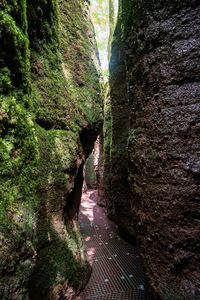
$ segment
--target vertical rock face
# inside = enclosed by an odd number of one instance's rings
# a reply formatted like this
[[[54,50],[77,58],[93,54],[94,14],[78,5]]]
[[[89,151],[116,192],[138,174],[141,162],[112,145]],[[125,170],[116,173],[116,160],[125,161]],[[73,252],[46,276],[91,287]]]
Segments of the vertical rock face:
[[[98,187],[98,192],[100,192],[101,188],[101,183],[103,179],[102,168],[102,134],[100,134],[97,138],[94,145],[94,148],[91,154],[88,158],[85,165],[84,172],[84,176],[86,189],[89,188],[93,189],[97,189]]]
[[[199,223],[200,143],[200,66],[199,57],[200,35],[200,10],[199,1],[122,1],[120,11],[120,20],[113,44],[113,52],[111,62],[111,101],[113,124],[111,150],[111,169],[121,170],[122,166],[120,160],[116,161],[113,151],[122,143],[115,138],[117,131],[120,139],[123,123],[119,116],[122,97],[118,86],[126,80],[130,113],[130,130],[128,140],[128,153],[129,173],[127,178],[131,192],[132,208],[128,213],[128,217],[133,217],[134,225],[147,272],[151,284],[158,292],[162,299],[198,299],[200,292],[200,258]],[[121,63],[116,59],[116,47],[120,48],[125,58],[126,74],[116,87],[114,78],[117,69],[114,62],[120,67]],[[121,194],[118,203],[109,198],[115,210],[120,205],[129,207],[129,200]],[[123,214],[116,212],[115,218],[122,224],[127,221],[121,219]],[[113,186],[114,193],[120,188],[117,186],[120,181]],[[110,181],[111,187],[115,179],[115,175]],[[120,76],[120,70],[116,73]]]
[[[98,158],[97,165],[97,179],[98,187],[97,204],[100,206],[106,207],[105,199],[105,195],[104,190],[105,192],[104,185],[104,174],[103,157],[103,132],[101,132],[97,141],[96,140],[96,145],[98,148],[98,155],[97,160]]]
[[[0,222],[1,226],[0,245],[1,256],[0,261],[0,299],[25,299],[29,292],[29,299],[57,299],[67,292],[69,285],[75,290],[79,290],[87,279],[88,271],[84,256],[77,220],[83,177],[83,164],[92,150],[94,142],[101,129],[102,116],[101,93],[99,84],[98,63],[93,28],[90,20],[88,2],[83,0],[71,1],[44,0],[36,1],[0,1],[0,186]]]
[[[105,107],[105,143],[104,148],[106,161],[104,165],[105,188],[106,189],[108,213],[110,218],[117,221],[125,227],[130,227],[131,231],[131,217],[129,213],[131,208],[129,188],[127,179],[128,175],[128,153],[127,144],[129,125],[129,110],[127,92],[126,72],[125,61],[125,55],[123,42],[120,38],[121,32],[121,26],[122,24],[121,19],[119,19],[116,32],[116,40],[112,47],[111,72],[110,80],[111,84],[110,97],[106,100]],[[111,121],[109,122],[109,113]]]

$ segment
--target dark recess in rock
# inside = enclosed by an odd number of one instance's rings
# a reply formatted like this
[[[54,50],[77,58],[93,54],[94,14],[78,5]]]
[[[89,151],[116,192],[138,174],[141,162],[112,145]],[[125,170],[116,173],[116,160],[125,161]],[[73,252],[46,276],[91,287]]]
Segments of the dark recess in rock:
[[[83,183],[84,178],[83,175],[83,168],[84,164],[82,163],[79,167],[76,175],[74,181],[74,186],[72,190],[66,197],[66,203],[64,208],[63,217],[66,225],[68,225],[70,222],[71,221],[75,219],[78,220],[79,208],[81,199]]]

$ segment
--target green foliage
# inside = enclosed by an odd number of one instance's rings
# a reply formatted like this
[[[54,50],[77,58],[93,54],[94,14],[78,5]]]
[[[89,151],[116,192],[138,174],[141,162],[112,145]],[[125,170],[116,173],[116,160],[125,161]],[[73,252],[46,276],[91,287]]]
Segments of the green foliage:
[[[118,0],[111,0],[113,1],[105,0],[96,0],[92,1],[91,6],[92,18],[96,35],[97,43],[97,47],[98,47],[101,64],[102,70],[102,72],[105,82],[108,78],[108,64],[110,47],[112,39],[112,34],[115,26],[116,16],[117,18],[118,4]],[[109,15],[112,10],[112,13],[109,17]]]
[[[92,1],[91,8],[92,15],[92,19],[94,26],[97,41],[97,45],[98,47],[102,70],[104,76],[107,71],[108,67],[107,50],[108,46],[109,30],[109,1],[101,0],[94,0],[96,1]]]

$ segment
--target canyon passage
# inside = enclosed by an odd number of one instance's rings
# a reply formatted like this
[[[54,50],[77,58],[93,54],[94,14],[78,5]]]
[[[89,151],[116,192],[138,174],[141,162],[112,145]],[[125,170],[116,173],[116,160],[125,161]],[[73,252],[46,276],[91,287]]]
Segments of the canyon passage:
[[[0,300],[102,299],[131,300],[200,300],[200,188],[200,29],[200,0],[72,0],[1,0],[0,5]]]

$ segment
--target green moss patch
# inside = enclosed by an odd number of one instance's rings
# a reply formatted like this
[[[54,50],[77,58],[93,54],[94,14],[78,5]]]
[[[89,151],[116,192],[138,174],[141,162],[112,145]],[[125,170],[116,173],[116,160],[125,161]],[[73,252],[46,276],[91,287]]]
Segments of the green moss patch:
[[[0,4],[0,164],[0,213],[1,231],[0,242],[3,246],[3,260],[0,266],[1,289],[0,298],[5,299],[10,299],[15,295],[17,299],[25,299],[27,295],[27,283],[35,265],[35,271],[31,277],[37,290],[44,288],[46,295],[61,291],[66,281],[76,289],[80,289],[87,278],[88,268],[83,260],[82,245],[78,229],[69,231],[64,221],[64,211],[66,196],[72,191],[76,174],[79,166],[84,160],[84,152],[88,155],[102,121],[102,114],[101,91],[99,83],[99,74],[97,70],[96,52],[92,26],[90,22],[85,1],[77,1],[76,6],[73,1],[43,0],[16,0],[12,1],[2,0]],[[83,131],[88,133],[86,141],[81,139]]]
[[[16,223],[12,220],[9,220],[9,211],[18,211],[19,202],[32,207],[37,202],[35,193],[36,189],[35,179],[38,173],[38,162],[39,154],[37,141],[33,121],[31,115],[30,116],[21,104],[18,104],[14,97],[10,96],[11,97],[1,97],[0,100],[0,153],[0,170],[1,178],[0,176],[1,186],[0,196],[1,202],[0,201],[1,222],[2,226],[6,228],[11,223]]]
[[[53,227],[48,225],[46,228],[48,228],[48,237],[54,239],[54,243],[49,244],[48,247],[45,247],[41,250],[36,263],[36,267],[32,276],[30,282],[31,299],[37,299],[41,298],[48,299],[54,297],[61,290],[63,285],[72,286],[76,290],[81,290],[84,286],[87,280],[88,276],[88,268],[86,262],[82,258],[80,254],[80,249],[82,246],[82,241],[80,236],[78,232],[74,230],[73,231],[69,231],[63,240],[58,236]],[[47,218],[48,222],[52,222]]]
[[[39,180],[38,184],[40,189],[45,189],[54,185],[64,188],[65,193],[67,190],[67,183],[69,176],[70,170],[74,164],[77,153],[77,149],[78,135],[72,131],[58,130],[46,130],[37,125],[36,131],[38,142],[40,154],[39,175]]]
[[[0,12],[0,49],[1,53],[0,66],[0,82],[3,78],[5,82],[5,69],[2,75],[2,68],[7,68],[10,74],[10,78],[12,81],[12,85],[18,88],[22,88],[26,92],[28,88],[30,83],[30,78],[29,67],[30,69],[29,60],[29,52],[28,43],[27,28],[26,11],[25,0],[21,6],[21,10],[15,8],[16,1],[13,2],[15,3],[11,5],[5,4]],[[15,18],[11,15],[14,14]],[[4,74],[4,77],[1,76]]]

